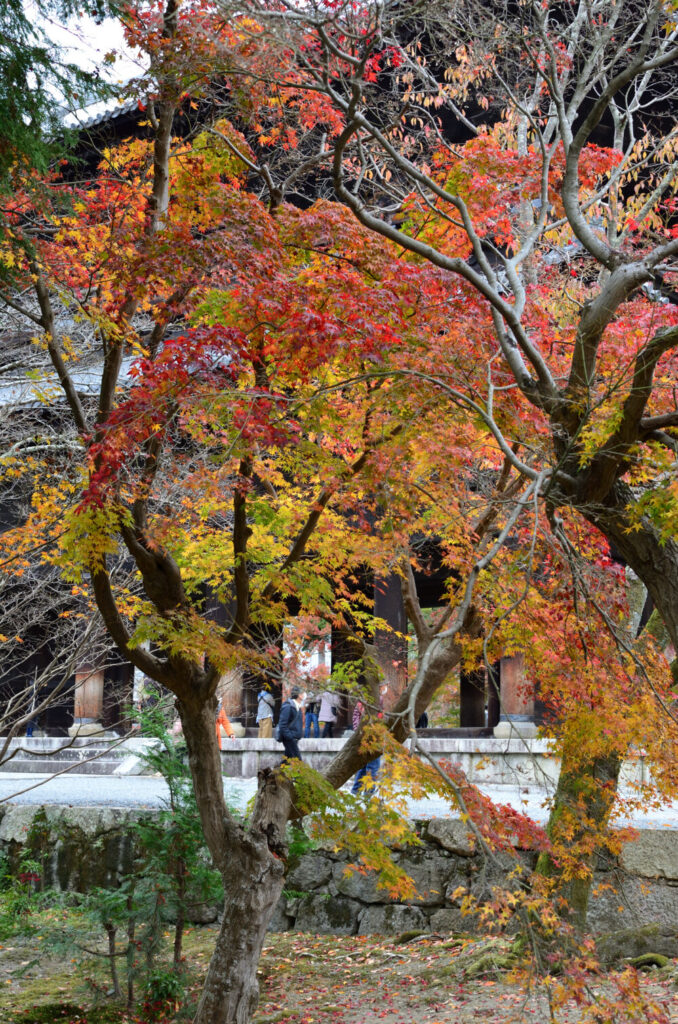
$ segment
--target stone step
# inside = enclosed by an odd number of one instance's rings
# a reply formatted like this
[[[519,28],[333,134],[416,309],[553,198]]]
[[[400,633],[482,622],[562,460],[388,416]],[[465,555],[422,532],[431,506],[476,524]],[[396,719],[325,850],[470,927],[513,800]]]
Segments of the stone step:
[[[129,755],[129,751],[119,747],[111,747],[111,743],[93,743],[62,746],[57,743],[48,745],[33,741],[28,750],[26,741],[15,746],[15,754],[0,763],[0,773],[55,774],[69,768],[79,774],[109,775],[114,773]]]
[[[84,746],[67,746],[42,749],[33,749],[25,747],[16,747],[16,752],[13,759],[20,758],[28,759],[53,757],[63,761],[80,761],[95,756],[106,756],[111,760],[126,756],[127,752],[124,748],[118,747],[111,748],[109,744],[91,744]]]
[[[0,765],[0,773],[6,773],[55,774],[69,768],[79,774],[107,775],[114,774],[121,764],[123,759],[118,757],[114,759],[103,757],[83,762],[79,759],[69,759],[36,757],[22,758],[16,757]]]
[[[143,761],[143,753],[154,746],[155,742],[152,738],[128,737],[121,742],[121,738],[113,734],[106,734],[99,737],[21,737],[11,739],[0,767],[0,776],[15,773],[42,774],[51,775],[69,769],[75,774],[98,775],[144,775],[147,769]]]

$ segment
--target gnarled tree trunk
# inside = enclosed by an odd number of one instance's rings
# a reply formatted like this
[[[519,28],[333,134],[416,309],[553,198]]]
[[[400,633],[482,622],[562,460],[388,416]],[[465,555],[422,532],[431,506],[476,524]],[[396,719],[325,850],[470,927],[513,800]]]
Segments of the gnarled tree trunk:
[[[678,545],[673,538],[662,539],[658,531],[647,517],[631,516],[630,512],[635,499],[628,485],[618,482],[611,490],[604,504],[581,507],[582,514],[605,535],[646,587],[671,639],[674,649],[678,650]]]
[[[268,850],[254,849],[245,841],[237,849],[231,849],[228,872],[222,873],[225,895],[225,911],[216,945],[210,962],[194,1024],[248,1024],[257,1005],[259,996],[257,970],[267,928],[283,886],[285,865],[283,859],[275,859]]]
[[[225,802],[219,752],[215,733],[213,700],[203,704],[180,701],[179,705],[197,802],[206,842],[223,880],[225,895],[225,913],[195,1019],[195,1024],[247,1024],[258,1002],[257,968],[268,924],[283,887],[286,862],[286,825],[292,810],[292,787],[288,780],[269,769],[260,772],[258,791],[249,828],[245,828],[232,819]]]

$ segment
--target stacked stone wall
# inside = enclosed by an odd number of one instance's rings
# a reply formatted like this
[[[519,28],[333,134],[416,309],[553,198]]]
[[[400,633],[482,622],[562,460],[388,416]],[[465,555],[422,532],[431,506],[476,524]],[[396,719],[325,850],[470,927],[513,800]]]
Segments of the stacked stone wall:
[[[9,874],[16,874],[27,861],[35,862],[39,868],[41,888],[85,892],[97,887],[116,888],[132,868],[134,857],[134,843],[131,833],[131,824],[140,816],[138,811],[121,808],[76,807],[15,805],[0,805],[0,854],[6,862]]]
[[[508,878],[516,860],[503,853],[489,863],[476,850],[472,839],[461,820],[440,818],[418,824],[420,845],[394,850],[394,858],[415,882],[417,898],[392,901],[371,875],[350,870],[346,853],[320,849],[308,851],[292,864],[270,930],[346,934],[396,934],[411,930],[440,933],[481,931],[483,925],[462,911],[463,896],[468,892],[481,902],[492,898],[493,889],[518,884]],[[10,804],[0,808],[0,852],[12,873],[28,859],[40,864],[42,886],[84,892],[96,886],[115,888],[131,869],[135,853],[131,827],[142,812],[132,809],[87,807],[35,807]],[[601,865],[595,879],[588,924],[595,934],[606,934],[611,957],[617,954],[622,941],[627,955],[650,950],[678,957],[678,831],[645,829],[623,847],[620,858]],[[517,851],[522,863],[529,868],[535,863],[532,851]],[[215,907],[200,920],[216,919],[219,908]]]
[[[394,934],[412,930],[443,932],[474,931],[477,923],[460,909],[465,894],[470,893],[479,901],[491,899],[493,886],[506,886],[508,873],[515,867],[515,860],[507,855],[497,856],[498,865],[491,865],[477,853],[472,839],[461,821],[450,819],[436,819],[417,825],[421,845],[393,851],[394,860],[413,879],[418,896],[403,901],[391,900],[385,891],[378,887],[374,875],[351,870],[345,853],[320,850],[305,854],[291,870],[273,922],[275,930],[293,930],[319,933]],[[527,851],[519,851],[518,855],[527,868],[534,865],[535,856]]]

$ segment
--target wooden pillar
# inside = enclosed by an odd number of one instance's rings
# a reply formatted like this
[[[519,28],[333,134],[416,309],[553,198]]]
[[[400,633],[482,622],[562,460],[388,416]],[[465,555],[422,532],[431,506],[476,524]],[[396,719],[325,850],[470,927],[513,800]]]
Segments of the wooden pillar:
[[[385,577],[378,577],[374,584],[374,610],[375,616],[384,620],[390,629],[376,630],[374,642],[380,667],[384,674],[384,679],[389,688],[385,703],[387,709],[393,706],[407,686],[407,619],[399,577],[392,573]]]
[[[75,690],[74,715],[76,719],[85,719],[96,720],[100,719],[103,709],[103,699],[104,673],[103,669],[92,669],[88,667],[82,667],[75,672]]]
[[[477,671],[460,673],[460,727],[485,727],[485,673],[482,669]]]
[[[225,713],[230,720],[240,717],[242,713],[243,675],[242,670],[236,668],[228,671],[222,675],[217,686],[217,696],[222,702]]]
[[[76,669],[75,675],[73,724],[68,730],[70,735],[89,735],[101,732],[103,728],[101,721],[103,713],[104,669],[84,664]]]
[[[501,738],[522,737],[527,738],[536,736],[536,726],[534,720],[534,688],[526,679],[524,671],[524,659],[522,653],[513,656],[501,658],[500,663],[500,719],[494,730],[494,735]]]

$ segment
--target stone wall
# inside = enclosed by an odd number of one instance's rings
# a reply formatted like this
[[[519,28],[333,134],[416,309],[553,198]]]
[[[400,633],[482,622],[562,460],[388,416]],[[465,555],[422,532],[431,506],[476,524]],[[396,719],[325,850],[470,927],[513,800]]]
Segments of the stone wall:
[[[506,873],[514,867],[514,860],[507,856],[499,858],[506,870],[499,872],[490,868],[476,852],[472,840],[462,822],[454,819],[435,819],[417,825],[422,845],[394,851],[394,859],[415,882],[418,897],[400,902],[390,900],[385,892],[377,887],[374,876],[349,870],[345,854],[322,850],[306,854],[290,872],[273,923],[274,930],[292,930],[320,933],[368,934],[375,933],[389,934],[412,930],[448,932],[473,930],[473,921],[461,913],[461,898],[452,895],[460,887],[481,899],[490,898],[492,885],[506,884]],[[522,861],[531,867],[534,855],[521,851]]]
[[[415,881],[420,898],[399,903],[388,900],[370,876],[347,872],[346,857],[323,850],[305,855],[290,873],[273,922],[273,930],[294,930],[320,933],[389,934],[415,930],[443,933],[480,931],[477,920],[461,911],[461,902],[468,891],[480,901],[491,900],[493,888],[511,886],[506,876],[516,867],[514,858],[506,854],[497,855],[498,866],[491,866],[477,853],[461,820],[435,819],[419,825],[422,846],[395,852],[395,859]],[[637,839],[625,845],[619,859],[605,865],[596,873],[589,913],[590,931],[605,937],[605,946],[611,958],[651,951],[678,957],[678,831],[642,830]],[[517,851],[523,864],[532,868],[536,857],[531,851]]]
[[[139,810],[113,807],[66,807],[53,805],[41,806],[0,804],[0,852],[7,860],[10,873],[16,873],[27,858],[39,864],[42,887],[85,892],[95,887],[116,888],[132,868],[134,851],[129,824],[139,817]]]
[[[491,898],[492,887],[507,885],[506,873],[515,865],[511,857],[499,855],[499,867],[490,867],[477,852],[462,821],[443,817],[418,824],[421,845],[394,851],[394,858],[415,881],[419,897],[401,902],[390,900],[369,875],[349,871],[346,854],[325,850],[306,852],[291,868],[270,929],[343,934],[398,933],[414,929],[439,933],[476,930],[474,918],[462,915],[460,888],[481,900]],[[82,892],[94,886],[116,887],[132,865],[133,851],[129,827],[139,810],[112,808],[38,807],[0,804],[0,850],[15,871],[26,853],[40,863],[45,886]],[[598,871],[595,881],[599,893],[592,898],[589,924],[593,932],[622,934],[628,955],[650,950],[678,957],[678,831],[643,829],[635,840],[625,845],[619,859]],[[530,851],[518,851],[523,863],[531,867],[535,857]]]

